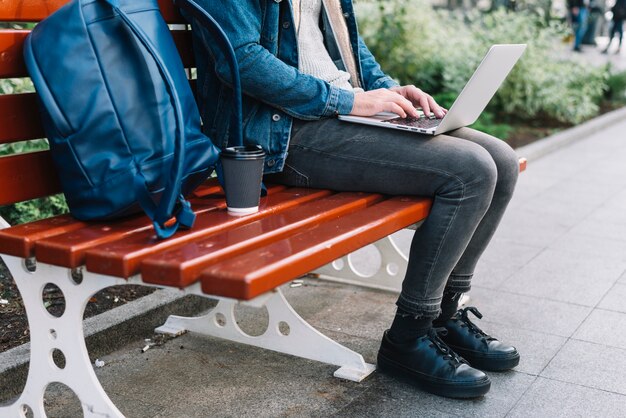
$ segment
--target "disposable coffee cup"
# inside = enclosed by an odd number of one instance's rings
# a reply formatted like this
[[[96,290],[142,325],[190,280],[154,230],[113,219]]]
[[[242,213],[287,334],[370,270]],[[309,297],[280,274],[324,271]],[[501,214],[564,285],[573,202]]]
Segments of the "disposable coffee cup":
[[[239,216],[254,213],[258,211],[261,191],[261,186],[264,164],[265,154],[261,147],[257,145],[245,145],[247,146],[229,147],[221,151],[221,162],[223,171],[227,208],[229,214]]]

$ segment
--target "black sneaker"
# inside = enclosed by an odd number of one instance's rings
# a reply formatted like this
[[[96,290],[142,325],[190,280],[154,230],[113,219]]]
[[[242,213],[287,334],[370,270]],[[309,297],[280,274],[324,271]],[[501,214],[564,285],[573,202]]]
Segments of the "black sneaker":
[[[444,328],[447,330],[447,334],[441,337],[451,349],[468,361],[471,366],[481,370],[494,371],[503,371],[511,369],[519,364],[520,356],[515,347],[503,343],[485,333],[468,318],[468,312],[472,312],[478,319],[482,318],[482,314],[474,307],[467,307],[457,311],[454,316],[443,324]]]
[[[380,371],[403,379],[423,390],[437,395],[454,398],[474,398],[484,395],[489,391],[491,383],[487,375],[481,371],[473,368],[455,353],[439,338],[437,330],[431,329],[428,334],[408,343],[395,343],[389,339],[387,330],[384,334],[378,354],[378,367]],[[439,332],[446,332],[442,328]]]

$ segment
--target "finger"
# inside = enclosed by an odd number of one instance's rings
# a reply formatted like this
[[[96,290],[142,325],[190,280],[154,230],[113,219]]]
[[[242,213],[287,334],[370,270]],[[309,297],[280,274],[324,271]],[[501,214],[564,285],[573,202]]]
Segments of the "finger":
[[[429,117],[431,113],[431,110],[427,95],[422,95],[424,96],[420,97],[420,104],[424,113],[426,117]]]
[[[414,103],[409,100],[403,97],[401,99],[396,101],[397,104],[403,108],[407,115],[412,117],[415,118],[419,117],[419,113],[416,109]]]
[[[414,105],[418,105],[420,103],[420,99],[424,94],[422,90],[414,86],[406,86],[406,97],[414,103]]]
[[[405,118],[408,116],[407,115],[404,109],[396,103],[394,102],[384,102],[382,111],[391,112],[398,114],[401,118]]]
[[[442,109],[431,96],[428,96],[428,101],[431,108],[435,114],[436,117],[441,119],[445,115],[442,110]]]
[[[418,112],[415,108],[415,106],[412,101],[399,94],[395,93],[389,99],[394,102],[403,108],[406,114],[410,116],[415,118],[419,116]]]

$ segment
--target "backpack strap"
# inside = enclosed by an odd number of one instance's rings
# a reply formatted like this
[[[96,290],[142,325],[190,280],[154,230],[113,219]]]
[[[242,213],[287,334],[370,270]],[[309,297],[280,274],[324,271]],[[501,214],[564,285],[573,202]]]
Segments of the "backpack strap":
[[[143,45],[155,61],[166,83],[173,101],[176,121],[176,135],[173,166],[164,190],[158,204],[154,204],[145,179],[140,172],[136,173],[134,184],[138,201],[146,213],[152,220],[157,236],[162,239],[171,237],[181,226],[189,228],[194,224],[195,216],[190,205],[180,193],[180,187],[184,165],[185,153],[185,125],[183,119],[182,107],[171,75],[162,59],[143,30],[134,22],[128,16],[119,6],[119,0],[105,0],[121,18],[135,36]],[[166,222],[170,220],[176,203],[179,203],[178,213],[174,214],[176,221],[167,227]]]
[[[231,117],[229,146],[239,146],[243,145],[242,104],[242,97],[240,75],[235,53],[228,38],[219,25],[211,15],[193,0],[174,0],[174,3],[182,10],[198,21],[203,28],[207,29],[220,50],[226,56],[231,73],[232,80],[233,100],[233,110]],[[217,162],[216,169],[217,178],[221,186],[225,191],[225,185],[221,161]],[[262,190],[261,195],[265,196],[267,192],[266,186],[262,183]]]
[[[197,20],[200,25],[207,29],[216,42],[222,53],[226,56],[231,73],[232,83],[234,111],[231,116],[230,133],[231,131],[229,146],[239,146],[243,145],[242,117],[242,96],[239,69],[234,50],[226,35],[214,18],[193,0],[174,0],[174,3],[181,9]]]

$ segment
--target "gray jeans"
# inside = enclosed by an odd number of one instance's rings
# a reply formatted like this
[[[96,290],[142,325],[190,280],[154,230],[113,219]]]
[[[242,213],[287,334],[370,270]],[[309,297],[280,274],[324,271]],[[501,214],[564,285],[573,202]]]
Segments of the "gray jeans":
[[[436,317],[439,313],[443,291],[468,292],[476,264],[492,237],[512,196],[518,176],[518,158],[513,149],[501,140],[468,128],[463,128],[435,137],[342,122],[334,118],[311,122],[299,121],[294,123],[286,164],[282,173],[271,175],[265,180],[290,185],[346,191],[376,192],[392,195],[409,195],[430,196],[434,198],[430,214],[414,236],[409,255],[408,268],[397,304],[403,309],[420,317]]]

